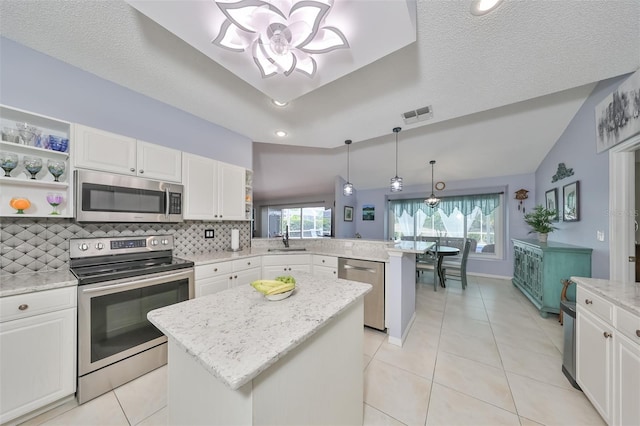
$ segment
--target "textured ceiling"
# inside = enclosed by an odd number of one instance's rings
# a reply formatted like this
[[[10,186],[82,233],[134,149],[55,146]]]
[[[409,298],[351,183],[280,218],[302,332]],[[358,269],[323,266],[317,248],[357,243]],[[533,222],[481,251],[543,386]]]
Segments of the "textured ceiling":
[[[640,3],[636,0],[619,1],[545,0],[504,1],[499,9],[480,18],[469,13],[470,1],[422,0],[416,3],[418,41],[294,100],[286,109],[271,105],[271,99],[122,1],[24,1],[4,0],[0,2],[0,34],[97,75],[174,106],[255,140],[254,161],[256,199],[302,193],[294,187],[309,188],[314,184],[332,189],[335,175],[346,175],[343,140],[353,138],[351,179],[358,188],[384,187],[393,173],[393,127],[400,126],[400,168],[406,184],[429,182],[430,178],[424,171],[430,159],[438,160],[438,170],[450,180],[533,172],[565,128],[597,81],[634,71],[640,66]],[[404,126],[400,113],[430,104],[435,112],[431,120]],[[280,140],[273,134],[276,129],[288,130],[289,136]],[[313,165],[296,158],[311,158]],[[279,147],[271,144],[296,145]],[[357,163],[366,165],[361,171]]]

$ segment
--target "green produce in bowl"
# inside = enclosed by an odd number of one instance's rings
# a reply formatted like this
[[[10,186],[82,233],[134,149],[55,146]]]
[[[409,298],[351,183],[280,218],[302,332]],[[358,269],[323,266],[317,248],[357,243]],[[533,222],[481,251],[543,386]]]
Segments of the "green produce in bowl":
[[[296,282],[296,281],[293,276],[287,275],[285,276],[279,276],[274,279],[285,283],[290,283],[295,284]]]

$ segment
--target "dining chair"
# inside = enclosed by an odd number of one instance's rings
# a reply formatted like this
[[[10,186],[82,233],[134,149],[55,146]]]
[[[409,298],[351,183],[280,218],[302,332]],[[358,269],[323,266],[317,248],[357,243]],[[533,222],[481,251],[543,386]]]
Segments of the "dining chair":
[[[437,264],[438,260],[438,250],[440,246],[440,237],[422,237],[420,241],[433,242],[434,244],[431,249],[427,250],[424,254],[416,255],[416,277],[419,278],[420,274],[425,271],[432,271],[433,275],[434,291],[437,291],[437,288],[439,281]]]
[[[467,267],[467,262],[470,250],[472,243],[472,239],[466,239],[464,245],[463,253],[459,260],[447,260],[443,261],[442,266],[442,270],[445,277],[449,278],[453,278],[461,281],[463,291],[467,286],[467,275],[466,271]]]

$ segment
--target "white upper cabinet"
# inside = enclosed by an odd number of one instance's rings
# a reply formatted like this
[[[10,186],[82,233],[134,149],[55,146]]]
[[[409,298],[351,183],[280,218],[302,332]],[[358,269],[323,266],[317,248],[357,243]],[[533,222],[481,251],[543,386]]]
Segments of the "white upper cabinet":
[[[144,177],[166,181],[181,182],[182,168],[182,153],[178,150],[138,140],[137,145],[137,159],[138,175]]]
[[[217,219],[217,187],[215,184],[217,177],[217,161],[208,158],[187,153],[183,153],[182,182],[184,186],[183,215],[184,219],[201,220],[208,220]]]
[[[77,168],[82,168],[150,178],[174,182],[181,182],[181,151],[137,140],[133,138],[77,124],[74,127],[74,138],[75,142],[73,153],[74,163]]]
[[[245,180],[246,170],[241,167],[217,161],[209,158],[187,153],[183,153],[182,181],[185,188],[184,203],[184,218],[195,220],[245,220]]]

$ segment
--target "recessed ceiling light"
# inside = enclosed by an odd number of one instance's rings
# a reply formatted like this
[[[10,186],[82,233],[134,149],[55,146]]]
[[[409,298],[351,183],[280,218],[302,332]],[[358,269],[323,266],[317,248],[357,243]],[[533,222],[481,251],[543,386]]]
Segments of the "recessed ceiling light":
[[[288,105],[288,102],[284,102],[273,99],[272,98],[272,103],[277,106],[279,107],[283,107]]]
[[[284,137],[287,136],[287,132],[286,132],[282,130],[277,130],[275,133],[276,135],[280,137]]]
[[[498,7],[503,0],[473,0],[471,4],[471,14],[479,16],[484,15],[490,12]]]

